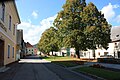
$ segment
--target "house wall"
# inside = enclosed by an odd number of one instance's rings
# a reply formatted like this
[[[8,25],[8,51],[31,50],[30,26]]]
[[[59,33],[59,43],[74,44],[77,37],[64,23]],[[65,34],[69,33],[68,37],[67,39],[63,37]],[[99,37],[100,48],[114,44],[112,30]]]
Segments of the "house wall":
[[[0,38],[1,36],[4,41],[4,65],[9,64],[9,63],[14,62],[16,57],[15,58],[16,54],[16,46],[12,40],[7,37],[2,33],[0,31]],[[8,45],[10,45],[10,55],[8,59],[8,56]],[[14,48],[14,58],[13,55],[13,46]],[[0,28],[0,30],[1,30],[1,29]]]
[[[59,56],[62,56],[62,53],[60,52],[53,52],[53,55],[57,54],[55,55]],[[48,53],[51,55],[52,55],[52,52]]]
[[[34,54],[34,48],[30,48],[32,47],[28,48],[27,49],[27,55]]]
[[[120,58],[120,56],[118,56],[118,54],[120,55],[120,41],[114,42],[113,43],[110,43],[110,49],[109,49],[109,53],[114,56],[115,58]],[[119,52],[119,53],[118,53]]]
[[[114,50],[115,52],[114,46],[115,48],[115,43],[109,43],[109,47],[107,51],[110,53],[108,54],[114,56]]]
[[[15,61],[16,55],[16,28],[17,30],[16,24],[19,23],[20,23],[18,17],[16,10],[16,8],[14,2],[15,1],[11,1],[9,2],[5,2],[4,5],[5,3],[5,8],[4,21],[1,20],[2,13],[1,9],[2,11],[2,3],[0,3],[0,36],[4,41],[4,65],[6,65],[10,63]],[[11,21],[12,21],[11,25],[11,29],[9,31],[9,16],[11,16]],[[10,47],[10,55],[8,59],[8,56],[8,44]],[[14,58],[13,55],[13,46],[14,48]],[[15,34],[13,34],[14,29],[15,27]]]

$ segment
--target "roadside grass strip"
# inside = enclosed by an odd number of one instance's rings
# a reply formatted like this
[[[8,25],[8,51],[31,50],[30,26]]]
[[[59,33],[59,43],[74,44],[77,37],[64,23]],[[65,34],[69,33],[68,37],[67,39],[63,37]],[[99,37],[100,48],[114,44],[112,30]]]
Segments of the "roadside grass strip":
[[[120,72],[117,72],[103,69],[90,67],[81,67],[79,68],[73,69],[74,71],[83,73],[87,74],[91,74],[105,79],[110,80],[120,80]]]

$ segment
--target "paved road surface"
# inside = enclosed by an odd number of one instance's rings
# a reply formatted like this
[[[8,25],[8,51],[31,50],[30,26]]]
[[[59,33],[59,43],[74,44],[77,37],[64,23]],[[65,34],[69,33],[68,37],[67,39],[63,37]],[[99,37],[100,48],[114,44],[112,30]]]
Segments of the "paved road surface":
[[[42,60],[37,57],[33,56],[34,57],[28,57],[27,59],[23,59],[19,62],[22,63],[23,63],[23,64],[20,69],[19,69],[15,75],[12,80],[88,80],[92,79],[86,76],[78,75],[62,67],[49,62],[49,61]]]

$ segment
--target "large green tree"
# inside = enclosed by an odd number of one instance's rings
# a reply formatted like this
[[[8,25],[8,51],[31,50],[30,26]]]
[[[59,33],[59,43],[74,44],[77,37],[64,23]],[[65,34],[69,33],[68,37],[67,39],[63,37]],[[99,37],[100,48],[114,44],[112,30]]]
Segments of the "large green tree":
[[[50,27],[50,28],[43,32],[40,40],[38,44],[38,46],[41,52],[46,53],[48,53],[52,51],[52,55],[53,53],[53,51],[58,51],[58,47],[57,42],[59,40],[56,40],[56,34],[57,30],[53,27]]]
[[[111,24],[110,26],[104,17],[104,15],[99,11],[98,10],[96,6],[92,3],[89,3],[83,10],[80,15],[81,15],[82,19],[83,27],[84,27],[84,31],[83,31],[86,37],[86,43],[87,49],[91,49],[95,50],[96,48],[97,47],[102,47],[106,49],[107,49],[107,46],[110,41],[111,41],[110,38],[110,32]],[[94,59],[95,57],[95,51],[94,52]]]
[[[61,10],[58,14],[57,18],[54,21],[54,25],[56,28],[59,35],[59,43],[60,47],[74,47],[76,51],[78,58],[80,57],[79,52],[80,50],[95,49],[100,46],[104,47],[105,48],[107,47],[107,43],[110,42],[110,26],[104,17],[104,15],[99,12],[95,5],[93,3],[89,3],[86,7],[86,3],[85,0],[66,0],[66,2],[63,6],[63,10]]]
[[[54,22],[54,26],[59,29],[57,30],[60,32],[58,32],[60,37],[61,47],[74,47],[76,51],[76,53],[79,59],[80,56],[79,53],[80,55],[79,51],[87,48],[84,48],[85,44],[84,46],[85,42],[84,43],[85,39],[83,32],[82,31],[81,17],[80,14],[83,10],[83,9],[86,5],[85,0],[66,0],[66,2],[63,6],[63,10],[59,12],[57,17]]]

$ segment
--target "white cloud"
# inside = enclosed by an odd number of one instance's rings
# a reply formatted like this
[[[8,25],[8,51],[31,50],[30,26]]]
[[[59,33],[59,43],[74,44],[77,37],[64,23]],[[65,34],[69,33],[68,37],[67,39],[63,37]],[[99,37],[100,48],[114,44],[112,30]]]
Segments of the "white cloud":
[[[30,21],[26,22],[20,22],[22,23],[18,25],[18,29],[23,29],[23,32],[24,36],[23,34],[25,42],[30,42],[32,45],[38,43],[38,42],[40,38],[42,33],[47,29],[53,25],[53,22],[57,15],[50,17],[42,20],[42,22],[41,20],[39,25],[33,25]]]
[[[120,23],[120,15],[118,15],[115,20],[116,22]]]
[[[101,12],[105,14],[104,15],[107,20],[108,21],[112,20],[113,17],[115,17],[115,13],[114,9],[119,7],[119,5],[115,4],[117,5],[112,5],[110,2],[108,5],[103,7],[101,11],[103,11]]]
[[[33,11],[32,14],[32,15],[35,19],[39,16],[38,15],[37,11]]]

